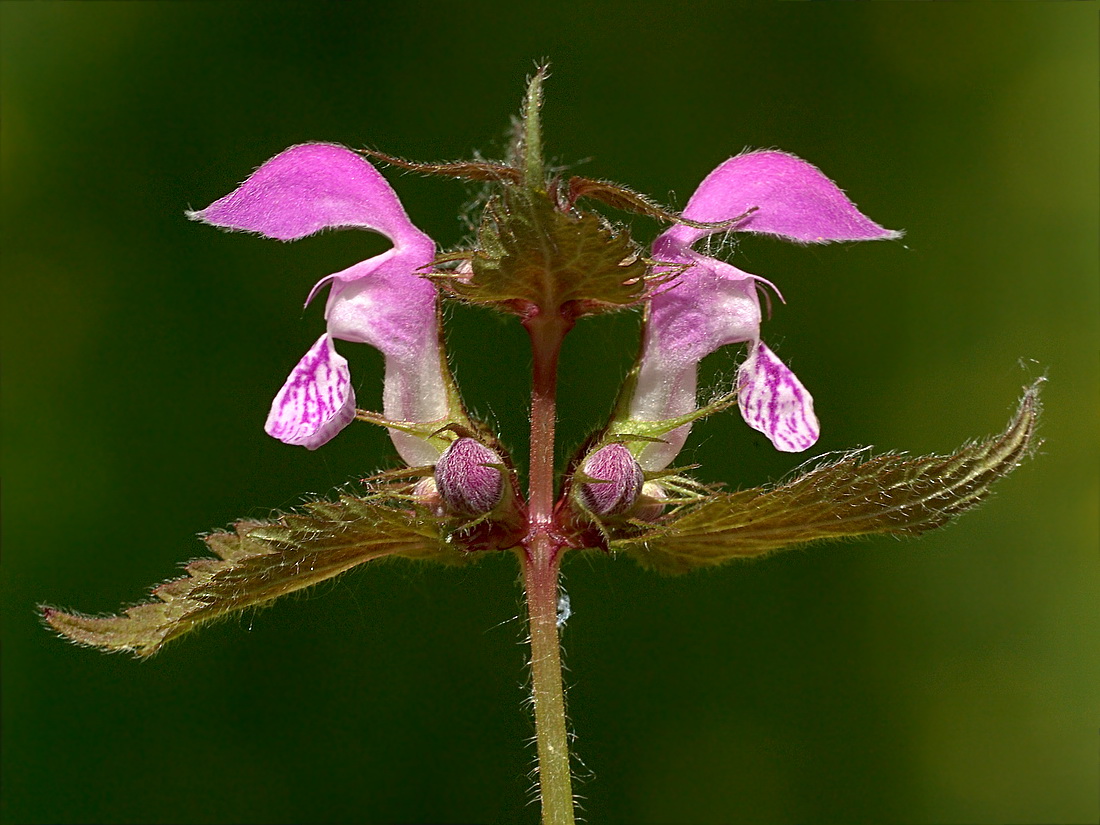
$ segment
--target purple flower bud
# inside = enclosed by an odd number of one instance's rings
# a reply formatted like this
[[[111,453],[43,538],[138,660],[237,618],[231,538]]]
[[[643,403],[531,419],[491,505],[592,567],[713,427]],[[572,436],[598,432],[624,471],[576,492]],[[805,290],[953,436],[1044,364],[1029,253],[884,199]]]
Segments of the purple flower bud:
[[[579,488],[579,497],[585,508],[597,516],[616,516],[627,512],[635,504],[644,482],[643,471],[627,447],[620,443],[613,443],[601,448],[588,456],[583,463],[581,471],[584,475],[596,480],[582,483]]]
[[[440,457],[435,468],[435,481],[440,496],[450,512],[468,516],[478,516],[493,510],[501,500],[504,490],[503,475],[496,465],[503,464],[501,457],[494,451],[472,438],[462,437],[451,444]]]

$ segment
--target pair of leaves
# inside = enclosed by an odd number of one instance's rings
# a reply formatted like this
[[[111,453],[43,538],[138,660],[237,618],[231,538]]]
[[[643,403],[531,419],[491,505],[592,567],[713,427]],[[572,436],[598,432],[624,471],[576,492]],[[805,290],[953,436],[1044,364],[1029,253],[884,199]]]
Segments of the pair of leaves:
[[[813,542],[876,534],[915,536],[942,526],[988,497],[992,484],[1012,471],[1035,448],[1034,434],[1039,412],[1039,381],[1026,390],[1014,418],[1002,435],[965,446],[949,456],[930,455],[914,458],[894,453],[867,457],[864,451],[854,452],[811,470],[784,484],[716,495],[676,513],[663,522],[638,534],[611,542],[611,549],[627,553],[644,566],[667,573],[679,573],[740,558],[755,557]]]
[[[1001,435],[963,447],[952,455],[911,458],[896,454],[867,457],[862,450],[815,468],[779,486],[710,495],[698,504],[688,505],[657,524],[612,537],[610,549],[629,554],[647,567],[673,574],[820,541],[875,534],[916,535],[944,525],[988,496],[992,484],[1013,470],[1036,446],[1034,435],[1039,412],[1038,381],[1025,392],[1013,421]],[[43,606],[43,619],[57,632],[78,644],[148,656],[172,639],[200,625],[324,581],[371,560],[392,556],[456,563],[479,558],[441,539],[438,521],[400,501],[373,495],[307,503],[302,511],[266,522],[241,521],[232,532],[216,532],[204,538],[216,558],[194,560],[184,567],[188,575],[153,589],[156,600],[131,607],[119,615],[94,617]]]
[[[152,591],[157,600],[130,607],[119,615],[96,617],[41,607],[46,624],[73,642],[110,651],[129,651],[148,657],[168,641],[204,623],[330,579],[358,565],[387,555],[458,563],[468,556],[442,542],[435,521],[410,509],[403,509],[372,497],[342,496],[337,502],[320,501],[306,504],[302,513],[284,515],[270,522],[244,521],[237,523],[233,532],[218,531],[203,538],[217,558],[195,559],[184,566],[188,576],[162,584]]]

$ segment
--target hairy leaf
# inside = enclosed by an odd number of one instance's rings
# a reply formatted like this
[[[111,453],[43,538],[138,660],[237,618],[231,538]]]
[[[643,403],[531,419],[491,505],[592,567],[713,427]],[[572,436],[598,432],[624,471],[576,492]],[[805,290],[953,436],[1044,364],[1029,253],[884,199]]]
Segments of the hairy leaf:
[[[576,216],[559,211],[544,193],[509,186],[486,208],[479,232],[479,248],[472,258],[472,276],[467,280],[455,280],[452,287],[461,296],[476,302],[501,302],[516,301],[534,304],[550,314],[571,301],[586,301],[615,306],[634,304],[645,292],[646,262],[638,256],[628,234],[614,232],[595,215]]]
[[[426,175],[433,175],[477,181],[485,181],[519,183],[522,179],[522,172],[516,168],[495,162],[479,160],[433,163],[413,162],[372,149],[362,149],[363,153],[393,166]]]
[[[744,213],[725,221],[715,222],[701,222],[688,219],[662,206],[648,197],[620,184],[573,175],[568,182],[568,195],[570,204],[581,198],[594,198],[618,209],[635,213],[658,220],[690,226],[695,228],[711,230],[731,229],[759,208],[753,207]]]
[[[463,555],[441,543],[435,522],[410,510],[399,509],[373,498],[341,497],[337,502],[319,501],[306,504],[300,513],[287,514],[269,522],[238,521],[233,532],[218,531],[203,538],[216,557],[193,560],[185,565],[186,577],[164,583],[151,591],[157,600],[132,606],[119,615],[98,617],[64,612],[49,606],[41,606],[44,619],[54,630],[76,643],[114,651],[131,651],[140,656],[149,656],[168,641],[204,623],[327,580],[359,564],[384,556],[460,561]]]
[[[988,495],[992,483],[1011,472],[1031,451],[1039,410],[1039,381],[1026,390],[1014,419],[1000,436],[966,446],[949,456],[930,455],[915,458],[894,454],[867,457],[862,450],[832,461],[778,486],[719,494],[686,509],[641,534],[612,542],[611,548],[629,553],[645,566],[674,574],[739,558],[759,556],[811,542],[874,534],[917,535],[944,525],[959,514],[977,505]]]

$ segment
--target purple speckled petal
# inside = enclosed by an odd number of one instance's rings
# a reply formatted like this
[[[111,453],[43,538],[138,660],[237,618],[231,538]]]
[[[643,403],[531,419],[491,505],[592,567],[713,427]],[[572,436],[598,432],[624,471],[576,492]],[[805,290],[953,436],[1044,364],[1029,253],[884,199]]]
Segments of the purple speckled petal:
[[[273,402],[265,427],[268,434],[288,444],[304,446],[312,450],[325,444],[354,419],[356,409],[347,361],[335,351],[331,337],[326,332],[312,347],[293,370]]]
[[[376,169],[354,152],[334,144],[313,143],[291,147],[265,163],[236,190],[202,210],[187,213],[190,218],[227,229],[254,232],[281,240],[293,240],[307,236],[325,228],[354,227],[369,229],[385,235],[399,248],[432,245],[431,240],[412,224],[392,188]]]
[[[739,404],[744,420],[753,428],[765,434],[779,451],[799,452],[809,448],[818,440],[819,424],[813,409],[812,397],[791,370],[784,365],[763,343],[757,343],[747,360],[742,364],[739,374]]]
[[[719,222],[733,219],[755,206],[757,210],[736,225],[733,230],[776,235],[793,240],[811,243],[899,238],[901,233],[885,229],[863,215],[838,187],[814,166],[792,155],[777,151],[757,151],[730,158],[710,173],[695,191],[683,213],[684,217],[701,222]],[[686,247],[714,231],[677,225],[668,230],[655,242],[654,249],[656,254],[667,245]]]

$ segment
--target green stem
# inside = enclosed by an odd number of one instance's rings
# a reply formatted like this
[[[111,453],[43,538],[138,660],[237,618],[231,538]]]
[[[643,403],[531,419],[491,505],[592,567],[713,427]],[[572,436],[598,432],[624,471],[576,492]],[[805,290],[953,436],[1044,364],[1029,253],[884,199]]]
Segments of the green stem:
[[[539,781],[543,825],[574,825],[574,812],[557,621],[559,556],[566,542],[554,520],[554,442],[555,438],[557,363],[562,341],[572,324],[572,319],[561,314],[545,315],[535,309],[524,321],[531,340],[534,366],[532,388],[530,456],[529,531],[523,543],[524,580],[527,599],[531,648],[532,690],[536,729]]]
[[[523,118],[524,122],[523,144],[524,184],[530,191],[542,191],[545,185],[541,138],[541,128],[539,111],[542,101],[542,83],[546,72],[545,68],[539,68],[529,84],[524,104]]]

